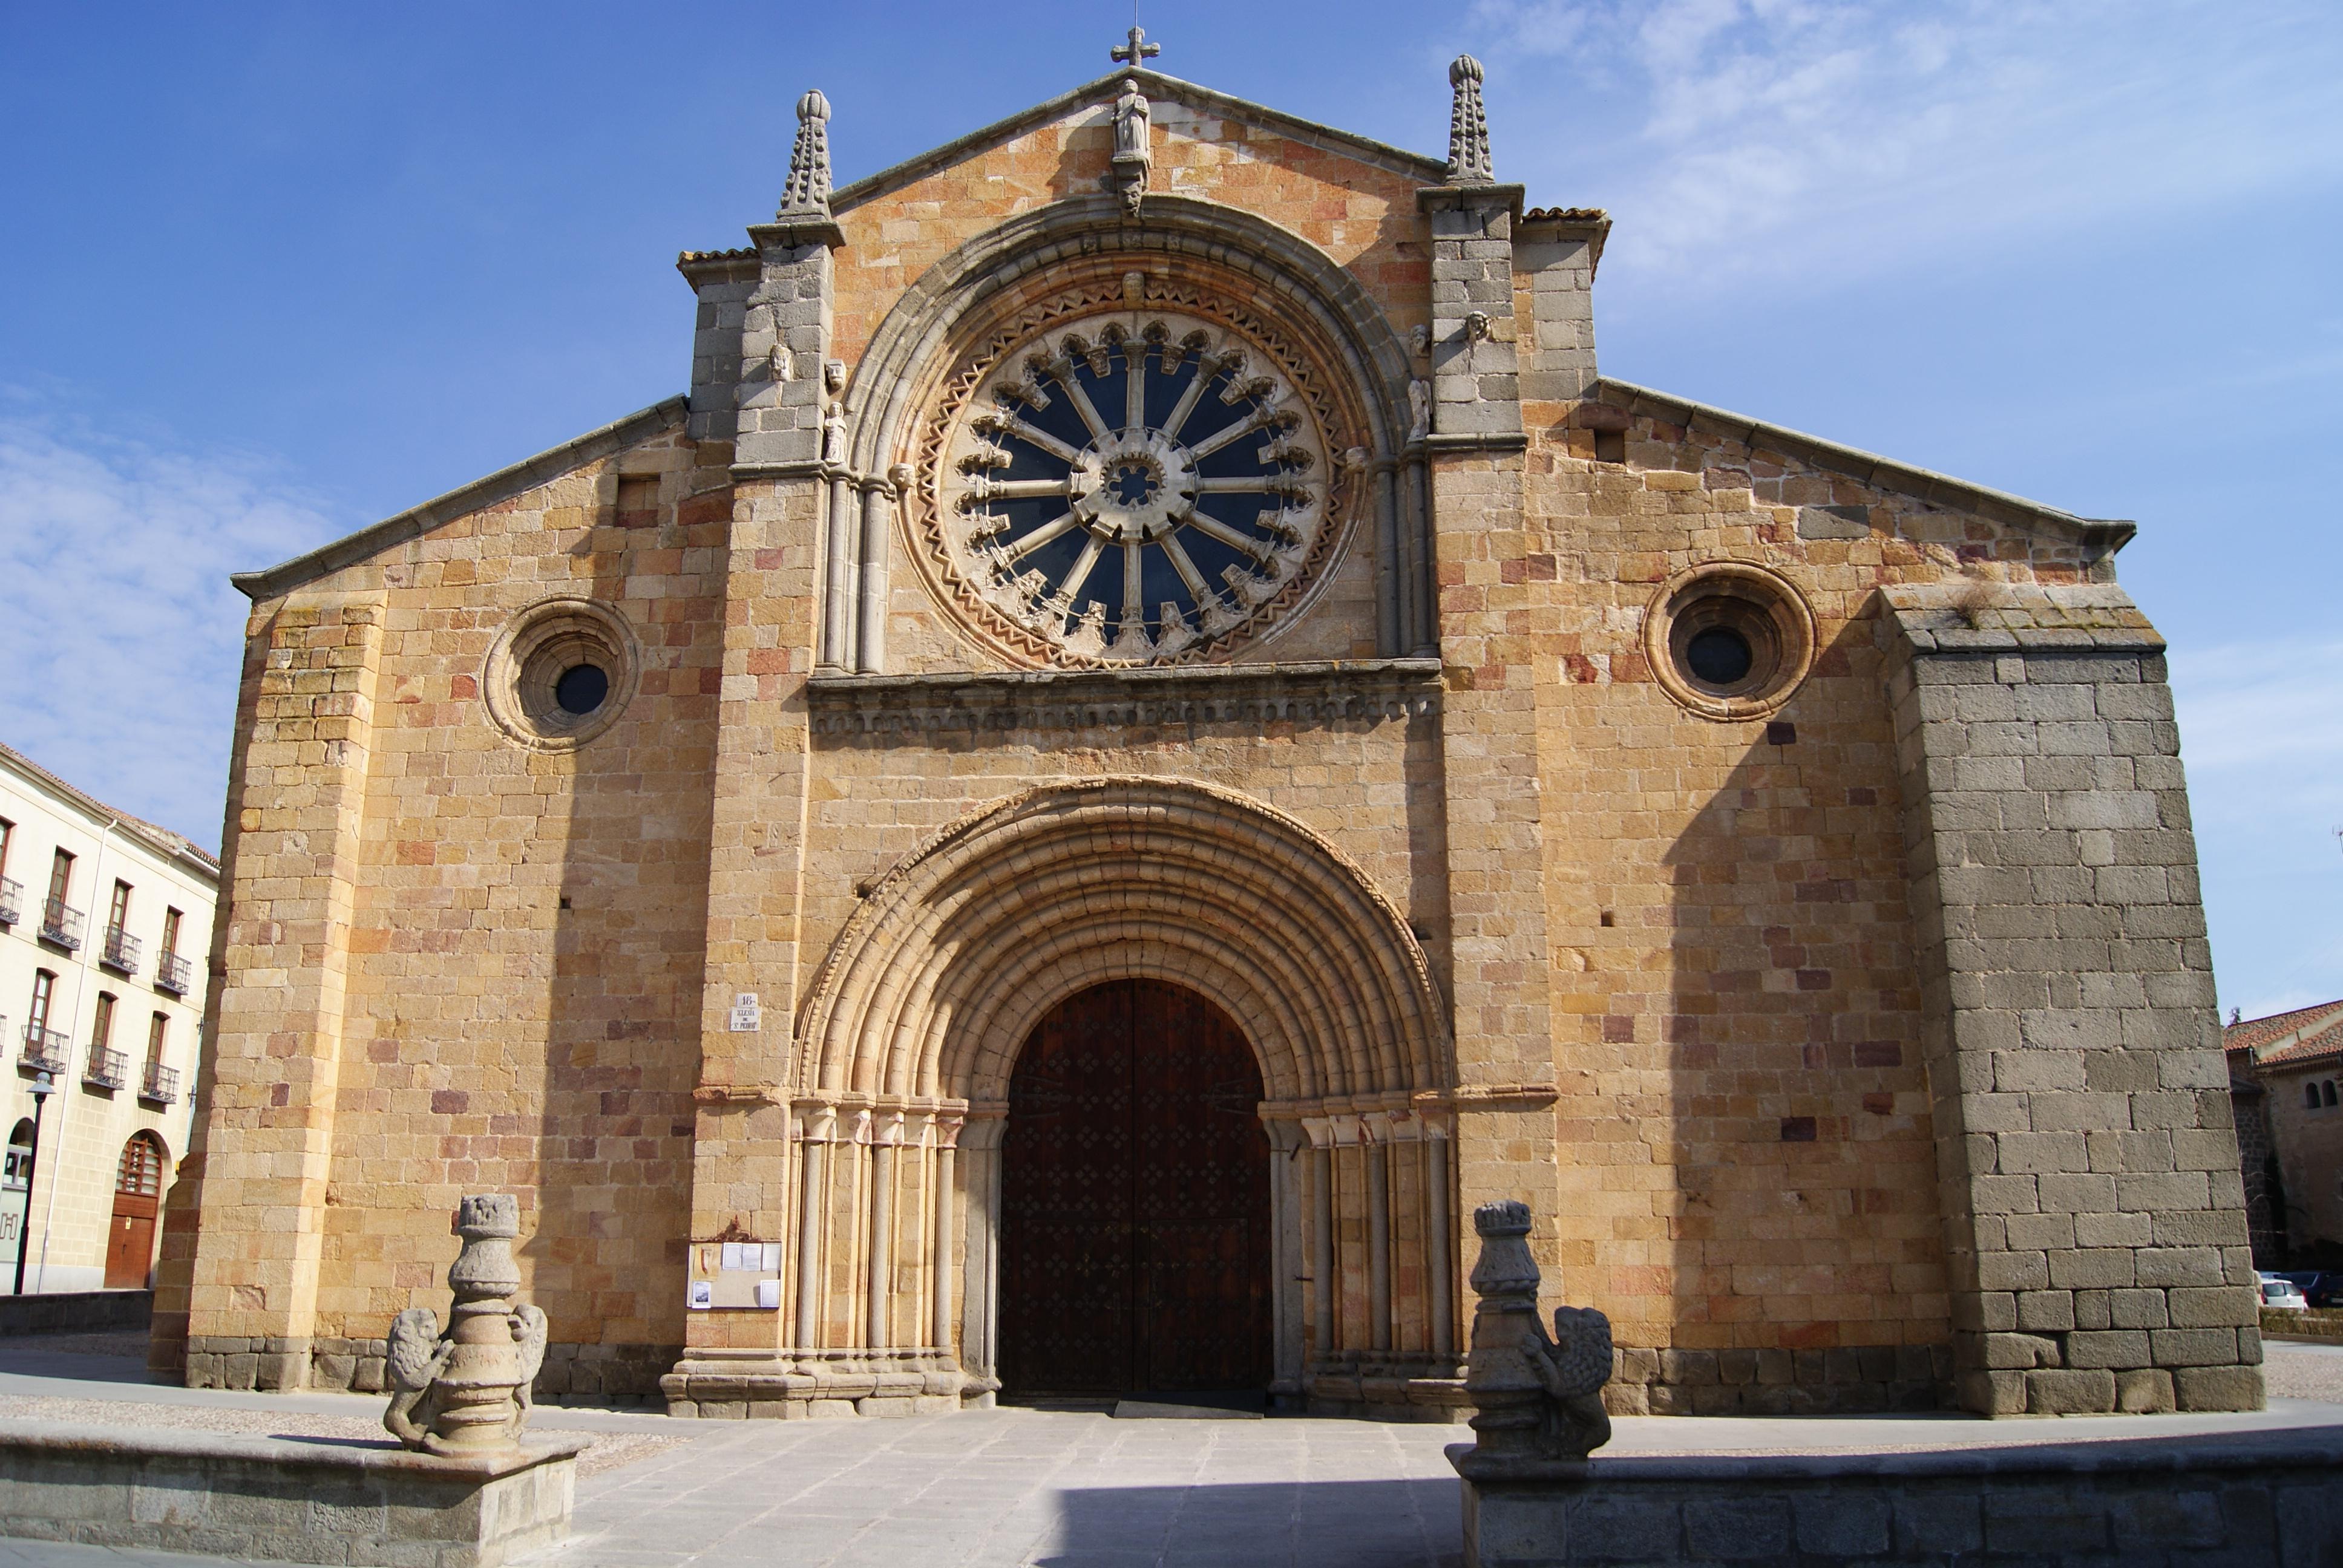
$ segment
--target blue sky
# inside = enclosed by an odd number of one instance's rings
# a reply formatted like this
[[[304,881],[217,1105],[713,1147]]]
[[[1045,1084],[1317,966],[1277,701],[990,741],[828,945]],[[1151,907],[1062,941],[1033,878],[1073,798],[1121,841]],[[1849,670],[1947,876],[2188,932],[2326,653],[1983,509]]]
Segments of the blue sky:
[[[2256,1014],[2343,994],[2343,725],[2338,715],[2336,429],[2343,409],[2343,10],[2329,0],[1487,0],[1458,5],[1199,3],[1146,11],[1167,72],[1432,154],[1445,152],[1446,59],[1466,48],[1483,58],[1499,176],[1526,182],[1533,203],[1606,206],[1618,222],[1595,297],[1604,372],[2142,528],[2121,576],[2171,640],[2223,1003]],[[1119,5],[830,6],[704,4],[680,13],[612,5],[0,7],[0,736],[123,807],[216,842],[243,607],[225,574],[282,558],[683,388],[692,301],[670,264],[678,249],[730,245],[779,198],[799,92],[825,89],[840,180],[854,178],[1103,72],[1130,14]]]

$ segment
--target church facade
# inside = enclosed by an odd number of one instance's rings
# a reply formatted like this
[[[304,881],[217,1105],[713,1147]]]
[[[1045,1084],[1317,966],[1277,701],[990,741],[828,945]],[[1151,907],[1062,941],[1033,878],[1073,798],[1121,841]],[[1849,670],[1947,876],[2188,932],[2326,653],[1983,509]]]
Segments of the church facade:
[[[518,1193],[528,1294],[551,1320],[544,1392],[654,1394],[690,1415],[907,1414],[1020,1396],[1244,1391],[1323,1412],[1454,1418],[1474,1206],[1525,1199],[1550,1291],[1612,1317],[1620,1411],[2237,1409],[2261,1402],[2253,1274],[2162,641],[2114,581],[2129,524],[2095,521],[1600,376],[1591,296],[1610,220],[1495,179],[1474,62],[1456,62],[1447,159],[1394,149],[1158,74],[1136,29],[1114,75],[835,191],[828,102],[805,95],[782,207],[743,247],[680,256],[698,302],[689,392],[239,585],[251,598],[199,1128],[167,1209],[155,1353],[164,1373],[226,1386],[378,1386],[387,1322],[438,1288],[460,1193]]]

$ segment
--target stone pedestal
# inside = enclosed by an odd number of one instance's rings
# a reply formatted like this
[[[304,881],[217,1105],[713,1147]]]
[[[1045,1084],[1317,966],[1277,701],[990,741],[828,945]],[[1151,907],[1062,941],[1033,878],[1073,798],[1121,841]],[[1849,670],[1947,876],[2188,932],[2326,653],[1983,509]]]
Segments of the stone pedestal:
[[[382,1568],[492,1568],[567,1537],[574,1496],[575,1458],[591,1440],[581,1436],[539,1437],[491,1456],[449,1459],[408,1452],[386,1443],[362,1446],[196,1432],[147,1431],[25,1422],[0,1435],[0,1532],[18,1538],[195,1553],[254,1560],[378,1565]]]

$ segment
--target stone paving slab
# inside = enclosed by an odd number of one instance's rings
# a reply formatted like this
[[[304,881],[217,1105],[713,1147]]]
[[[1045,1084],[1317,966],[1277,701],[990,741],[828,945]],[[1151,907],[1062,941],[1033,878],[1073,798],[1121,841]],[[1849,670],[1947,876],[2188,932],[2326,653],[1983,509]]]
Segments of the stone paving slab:
[[[572,1540],[529,1559],[529,1568],[659,1568],[738,1562],[970,1568],[1203,1568],[1207,1564],[1354,1565],[1358,1568],[1435,1568],[1462,1561],[1459,1485],[1441,1450],[1470,1434],[1458,1427],[1332,1421],[1218,1422],[1117,1420],[1106,1415],[1011,1409],[894,1421],[688,1422],[648,1413],[545,1407],[537,1421],[547,1429],[654,1432],[689,1441],[618,1470],[580,1479]],[[1871,1452],[2261,1432],[2343,1425],[2343,1403],[2277,1399],[2269,1412],[2229,1416],[2046,1418],[1988,1422],[1960,1416],[1808,1418],[1621,1418],[1605,1456]],[[280,1395],[157,1387],[108,1357],[50,1355],[27,1348],[0,1351],[0,1393],[346,1414],[380,1402],[342,1394]],[[213,1568],[223,1560],[0,1540],[0,1567]],[[2328,1387],[2343,1351],[2271,1345],[2272,1387]]]

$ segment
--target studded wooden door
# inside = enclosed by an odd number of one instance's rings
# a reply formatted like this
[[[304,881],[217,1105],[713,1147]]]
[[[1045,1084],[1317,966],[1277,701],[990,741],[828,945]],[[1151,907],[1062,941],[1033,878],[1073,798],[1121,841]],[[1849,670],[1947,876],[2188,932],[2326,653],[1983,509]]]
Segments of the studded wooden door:
[[[1011,1393],[1104,1394],[1262,1388],[1271,1375],[1269,1147],[1256,1111],[1262,1089],[1251,1048],[1228,1017],[1195,993],[1162,982],[1127,980],[1096,987],[1067,1000],[1033,1030],[1013,1072],[1003,1162],[1001,1376]]]
[[[134,1289],[146,1286],[154,1252],[154,1241],[162,1183],[164,1157],[160,1147],[147,1135],[140,1132],[127,1141],[119,1158],[104,1279],[106,1289]]]

